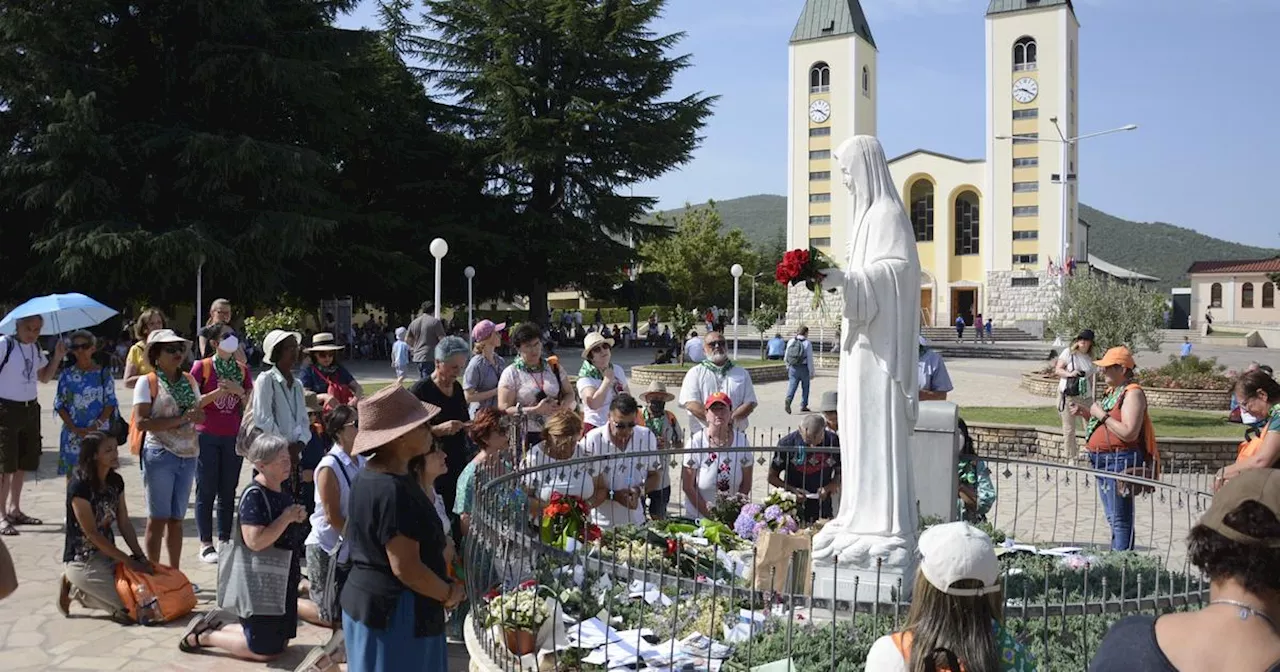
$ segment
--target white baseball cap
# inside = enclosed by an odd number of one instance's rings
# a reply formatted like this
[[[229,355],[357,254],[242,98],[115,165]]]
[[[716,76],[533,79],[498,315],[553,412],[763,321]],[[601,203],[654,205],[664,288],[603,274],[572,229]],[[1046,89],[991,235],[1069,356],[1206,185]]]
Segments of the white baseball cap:
[[[987,595],[1000,590],[999,579],[1000,568],[991,539],[979,529],[965,522],[955,522],[931,526],[919,538],[918,549],[921,554],[920,571],[934,588],[948,595],[963,596]],[[966,580],[979,581],[983,586],[976,588],[954,588],[953,584]]]

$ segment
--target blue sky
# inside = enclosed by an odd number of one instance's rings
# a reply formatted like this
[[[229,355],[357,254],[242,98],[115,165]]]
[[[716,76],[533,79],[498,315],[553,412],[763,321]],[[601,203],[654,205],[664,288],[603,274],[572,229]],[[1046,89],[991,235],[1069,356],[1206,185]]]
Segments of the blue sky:
[[[1114,215],[1137,221],[1163,221],[1192,228],[1219,238],[1280,248],[1280,216],[1271,201],[1280,164],[1280,55],[1269,45],[1280,31],[1280,0],[1075,0],[1080,24],[1080,131],[1084,133],[1137,123],[1139,130],[1081,142],[1080,200]],[[657,31],[687,33],[680,52],[692,54],[693,65],[678,77],[673,95],[701,91],[722,96],[691,163],[638,190],[659,197],[661,207],[762,193],[785,194],[787,42],[804,0],[671,0]],[[987,0],[862,0],[879,50],[879,135],[890,157],[919,147],[976,159],[984,155],[984,14]],[[346,26],[375,26],[373,0],[368,0],[353,14],[339,21]],[[924,101],[951,101],[944,107],[919,104]]]

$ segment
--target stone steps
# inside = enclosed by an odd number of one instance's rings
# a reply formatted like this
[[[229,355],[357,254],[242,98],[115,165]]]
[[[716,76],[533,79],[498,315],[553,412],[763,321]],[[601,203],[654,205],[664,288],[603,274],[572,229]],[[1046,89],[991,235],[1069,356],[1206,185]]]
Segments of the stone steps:
[[[997,326],[992,331],[990,340],[1001,342],[1009,341],[1028,342],[1038,341],[1035,337],[1020,329],[1013,327],[1001,327]],[[927,340],[944,342],[956,340],[956,333],[954,327],[925,327],[920,331]],[[965,340],[972,340],[974,332],[972,327],[967,327],[965,331]]]

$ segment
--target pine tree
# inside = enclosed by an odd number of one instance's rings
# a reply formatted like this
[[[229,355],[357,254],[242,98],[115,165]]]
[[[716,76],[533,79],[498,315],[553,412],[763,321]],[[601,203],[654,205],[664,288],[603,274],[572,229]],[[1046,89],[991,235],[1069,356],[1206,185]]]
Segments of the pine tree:
[[[684,34],[656,35],[650,27],[665,5],[666,0],[425,0],[427,33],[393,35],[398,46],[425,59],[427,80],[448,95],[467,116],[469,128],[490,161],[488,178],[491,192],[500,197],[514,216],[505,234],[513,251],[506,269],[512,290],[530,297],[530,315],[539,320],[546,315],[548,289],[611,277],[622,280],[621,268],[637,256],[627,244],[663,234],[659,227],[639,222],[656,199],[629,195],[629,186],[653,179],[687,162],[700,140],[698,133],[711,113],[714,97],[696,94],[670,99],[673,76],[690,65],[689,55],[670,55]],[[403,26],[404,3],[383,2],[392,23]]]

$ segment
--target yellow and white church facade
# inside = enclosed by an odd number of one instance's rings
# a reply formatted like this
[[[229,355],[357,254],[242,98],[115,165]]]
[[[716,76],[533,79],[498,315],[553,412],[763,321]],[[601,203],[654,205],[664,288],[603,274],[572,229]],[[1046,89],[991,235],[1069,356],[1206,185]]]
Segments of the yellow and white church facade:
[[[949,326],[960,315],[970,324],[977,313],[995,319],[1000,326],[1022,326],[1038,331],[1057,297],[1058,268],[1088,258],[1087,225],[1078,221],[1075,146],[1059,140],[1078,136],[1078,23],[1071,0],[990,0],[986,15],[986,159],[964,159],[920,148],[891,159],[890,167],[915,232],[922,269],[921,318],[925,326]],[[789,44],[787,248],[815,246],[843,265],[851,205],[830,152],[842,141],[856,134],[877,135],[877,48],[859,0],[807,0]],[[802,286],[791,289],[787,323],[816,323],[838,318],[838,311],[812,312],[810,294]],[[1066,189],[1058,180],[1066,172]]]

